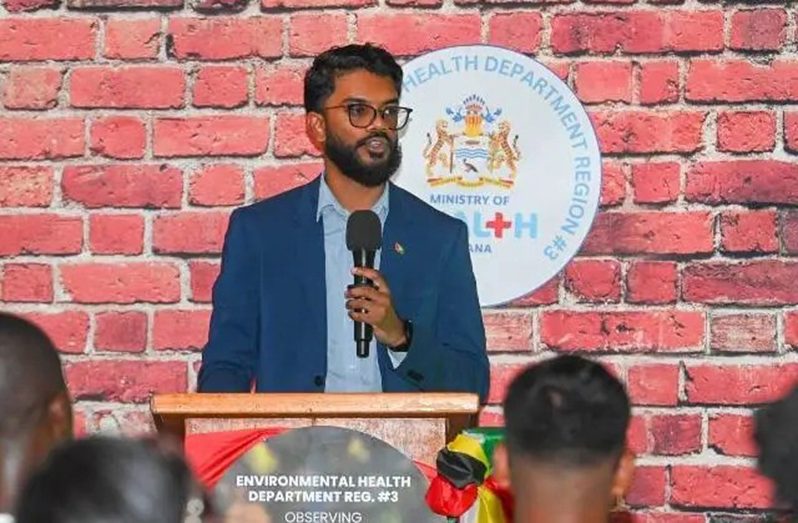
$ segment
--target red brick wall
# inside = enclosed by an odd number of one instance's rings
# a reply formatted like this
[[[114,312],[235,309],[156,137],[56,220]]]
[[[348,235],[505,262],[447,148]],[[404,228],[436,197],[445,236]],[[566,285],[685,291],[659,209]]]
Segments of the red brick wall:
[[[485,0],[219,0],[1,0],[0,15],[0,295],[4,308],[26,314],[47,329],[63,352],[82,430],[148,430],[146,399],[151,391],[182,391],[192,388],[209,318],[209,298],[229,210],[306,181],[319,167],[302,130],[300,77],[311,56],[332,44],[370,39],[405,57],[450,44],[490,42],[536,55],[568,81],[591,111],[606,158],[601,212],[580,256],[559,277],[514,307],[485,312],[494,372],[491,402],[499,402],[511,374],[522,365],[557,351],[579,351],[602,358],[625,379],[637,407],[630,440],[641,456],[638,477],[627,501],[644,522],[751,521],[742,514],[768,505],[766,484],[752,472],[751,405],[778,396],[798,374],[798,209],[798,100],[797,17],[776,3],[766,6],[687,0],[551,0],[506,2]],[[482,415],[485,423],[500,422],[500,410],[492,406]]]

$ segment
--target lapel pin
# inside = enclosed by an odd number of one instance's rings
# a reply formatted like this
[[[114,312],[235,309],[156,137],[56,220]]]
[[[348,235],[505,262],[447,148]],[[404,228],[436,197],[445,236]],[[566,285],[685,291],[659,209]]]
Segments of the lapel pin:
[[[395,252],[400,255],[404,255],[405,251],[404,247],[398,242],[395,242],[394,247]]]

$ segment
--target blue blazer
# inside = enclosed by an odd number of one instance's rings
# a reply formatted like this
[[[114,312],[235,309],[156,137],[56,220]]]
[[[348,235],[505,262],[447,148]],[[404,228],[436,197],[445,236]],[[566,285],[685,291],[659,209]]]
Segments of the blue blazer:
[[[209,335],[198,379],[199,392],[247,392],[253,387],[260,392],[323,392],[327,370],[325,263],[323,224],[316,220],[319,179],[269,199],[235,210],[231,215],[223,249],[221,271],[213,290],[213,307]],[[389,195],[389,213],[384,227],[380,269],[390,287],[397,315],[413,322],[413,342],[401,365],[393,370],[386,347],[376,342],[384,392],[431,391],[464,391],[477,393],[484,402],[489,388],[489,369],[484,328],[468,249],[466,224],[440,212],[404,190],[392,184]]]

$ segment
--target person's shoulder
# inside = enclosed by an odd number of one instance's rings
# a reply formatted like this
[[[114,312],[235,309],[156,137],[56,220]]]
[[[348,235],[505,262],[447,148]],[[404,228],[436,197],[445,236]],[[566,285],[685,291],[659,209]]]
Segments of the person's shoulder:
[[[439,210],[410,192],[402,188],[392,184],[390,190],[397,192],[396,197],[401,200],[404,211],[415,220],[420,220],[432,226],[442,228],[448,231],[456,230],[467,227],[464,222],[445,213]]]
[[[308,191],[312,191],[314,186],[318,187],[314,180],[305,184],[259,201],[239,208],[234,211],[243,220],[257,219],[259,220],[265,217],[273,217],[278,216],[283,217],[294,216],[297,211],[297,208],[304,198],[308,196]]]

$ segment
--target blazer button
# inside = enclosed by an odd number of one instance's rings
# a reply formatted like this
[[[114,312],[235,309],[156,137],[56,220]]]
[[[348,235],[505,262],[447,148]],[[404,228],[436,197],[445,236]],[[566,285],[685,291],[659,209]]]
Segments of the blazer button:
[[[314,384],[318,387],[322,387],[324,384],[324,378],[320,375],[318,375],[314,377]]]

